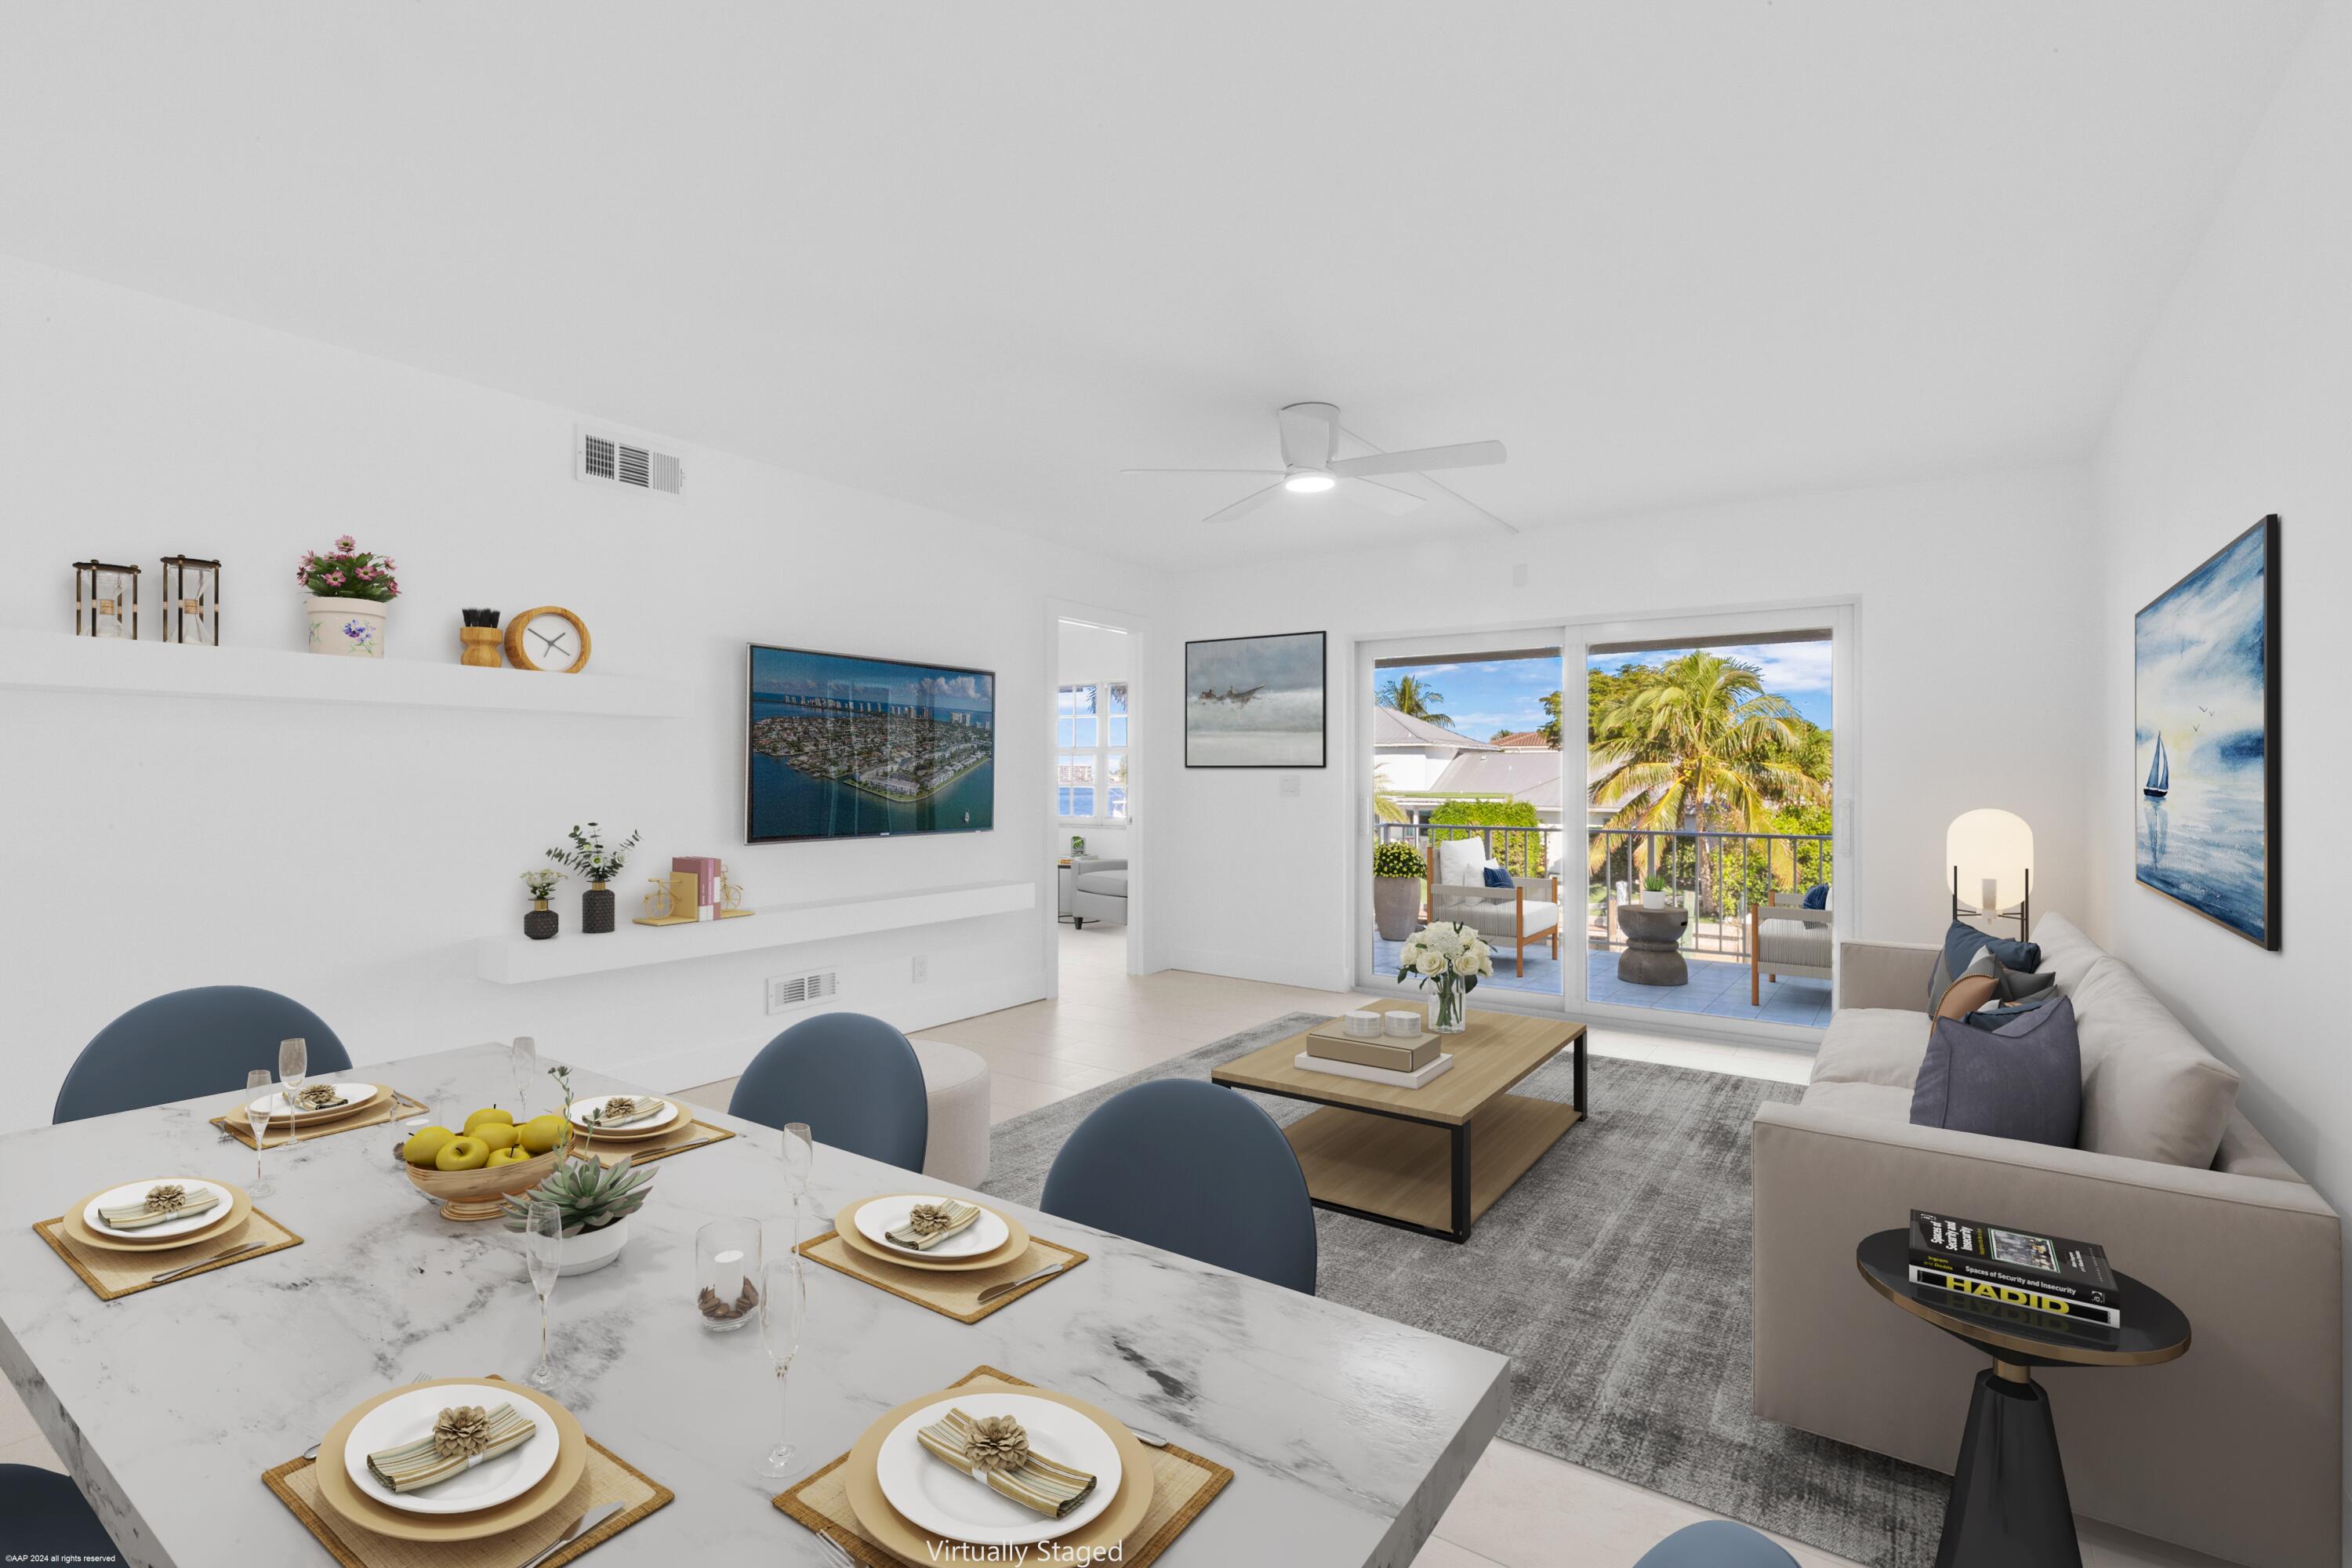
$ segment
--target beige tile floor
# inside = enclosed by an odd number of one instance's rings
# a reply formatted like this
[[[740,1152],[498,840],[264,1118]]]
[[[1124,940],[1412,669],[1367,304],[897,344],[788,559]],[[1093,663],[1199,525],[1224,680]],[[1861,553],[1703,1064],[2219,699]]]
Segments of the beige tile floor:
[[[1293,1009],[1339,1010],[1352,1000],[1341,994],[1180,972],[1129,976],[1123,928],[1099,926],[1082,932],[1063,928],[1061,996],[921,1032],[923,1037],[953,1041],[981,1053],[992,1065],[992,1121],[1001,1121],[1197,1047]],[[1663,1536],[1709,1515],[1706,1510],[1517,1445],[1499,1441],[1490,1445],[1416,1562],[1423,1568],[1627,1568]],[[1655,1061],[1802,1084],[1811,1058],[1790,1053],[1596,1026],[1589,1041],[1595,1057]],[[2227,1568],[2217,1561],[2084,1520],[2081,1524],[2085,1568]],[[0,1460],[60,1468],[13,1392],[0,1387]],[[672,1091],[698,1104],[723,1110],[735,1079]],[[1804,1568],[1832,1568],[1849,1561],[1800,1543],[1783,1542]]]

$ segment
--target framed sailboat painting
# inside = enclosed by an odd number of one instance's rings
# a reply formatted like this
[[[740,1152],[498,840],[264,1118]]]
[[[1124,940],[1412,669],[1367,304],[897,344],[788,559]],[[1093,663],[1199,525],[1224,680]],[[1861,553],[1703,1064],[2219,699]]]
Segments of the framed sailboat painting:
[[[2132,776],[2137,879],[2142,884],[2273,952],[2280,948],[2280,638],[2279,519],[2273,514],[2242,533],[2137,613],[2135,625],[2135,760]]]

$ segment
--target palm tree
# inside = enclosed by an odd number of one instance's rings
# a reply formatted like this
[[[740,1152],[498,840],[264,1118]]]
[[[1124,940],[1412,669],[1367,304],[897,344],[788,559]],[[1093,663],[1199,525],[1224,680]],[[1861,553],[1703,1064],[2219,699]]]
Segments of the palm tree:
[[[1376,821],[1393,824],[1405,824],[1411,821],[1410,814],[1395,798],[1393,785],[1385,766],[1375,766],[1373,779],[1374,785],[1373,806]]]
[[[1379,689],[1378,698],[1380,704],[1405,715],[1444,727],[1452,724],[1451,716],[1433,710],[1445,700],[1443,695],[1411,674],[1388,679]]]
[[[1622,798],[1604,826],[1613,828],[1693,831],[1752,831],[1773,807],[1822,802],[1827,790],[1798,763],[1800,715],[1786,700],[1765,691],[1757,668],[1702,650],[1686,654],[1607,695],[1593,721],[1591,755],[1608,770],[1591,785],[1593,799]],[[1712,903],[1714,878],[1707,856],[1700,854],[1698,866],[1702,905]],[[1595,838],[1590,858],[1596,876],[1603,871],[1606,838]]]

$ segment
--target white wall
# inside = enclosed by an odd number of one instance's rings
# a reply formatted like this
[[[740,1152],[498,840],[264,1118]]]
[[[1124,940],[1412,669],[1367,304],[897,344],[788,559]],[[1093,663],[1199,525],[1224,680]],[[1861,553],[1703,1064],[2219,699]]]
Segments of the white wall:
[[[578,484],[567,468],[573,413],[0,258],[0,424],[10,453],[9,571],[0,574],[0,627],[68,627],[74,561],[94,553],[148,565],[172,551],[224,558],[226,642],[297,649],[303,642],[295,559],[347,531],[401,563],[389,636],[393,658],[455,661],[459,605],[569,605],[591,626],[594,671],[675,678],[694,686],[692,717],[664,721],[0,691],[0,796],[7,825],[0,950],[9,994],[7,1129],[42,1121],[75,1052],[108,1020],[140,999],[182,985],[239,981],[287,991],[322,1013],[362,1061],[530,1032],[547,1054],[676,1086],[731,1072],[782,1022],[761,1013],[761,976],[840,964],[843,1004],[917,1026],[1042,994],[1044,945],[1030,914],[520,987],[477,980],[470,940],[517,927],[527,902],[516,877],[580,819],[645,832],[636,864],[651,872],[682,852],[722,855],[758,905],[987,879],[1032,879],[1052,898],[1044,811],[1049,751],[1038,694],[1050,679],[1045,599],[1139,592],[1139,572],[939,513],[690,447],[684,503]],[[741,650],[752,640],[992,667],[1000,677],[997,828],[984,835],[745,847],[741,828]],[[576,882],[560,890],[565,942],[581,942]],[[634,868],[618,885],[625,917],[644,888]],[[913,954],[929,955],[928,983],[910,983]]]
[[[1346,983],[1353,973],[1352,858],[1361,852],[1349,764],[1360,745],[1350,688],[1354,640],[1433,630],[1543,625],[1842,597],[1857,602],[1859,690],[1853,729],[1838,736],[1857,836],[1840,873],[1863,936],[1928,941],[1948,923],[1944,829],[1958,812],[1988,805],[2019,811],[2037,830],[2036,907],[2079,911],[2088,884],[2081,832],[2089,760],[2081,738],[2097,709],[2095,683],[2084,678],[2097,646],[2087,614],[2091,498],[2086,472],[2070,465],[1741,503],[1508,536],[1486,527],[1449,526],[1424,546],[1286,562],[1279,572],[1205,571],[1179,580],[1180,626],[1152,651],[1158,689],[1181,681],[1182,639],[1327,627],[1330,632],[1331,767],[1298,773],[1178,769],[1169,835],[1187,847],[1164,868],[1156,912],[1170,933],[1169,963],[1318,986]],[[1155,746],[1181,747],[1181,713],[1161,714],[1151,733]],[[1233,920],[1276,898],[1281,920]],[[1528,585],[1511,587],[1511,566],[1525,563]],[[1280,794],[1285,775],[1299,781],[1297,797]]]
[[[2242,1071],[2242,1107],[2340,1212],[2352,1201],[2352,1060],[2346,1052],[2341,795],[2352,772],[2341,664],[2352,562],[2352,5],[2325,6],[2117,406],[2096,466],[2105,588],[2099,622],[2104,691],[2095,791],[2094,933],[2129,961],[2214,1050]],[[2284,947],[2270,953],[2135,883],[2132,615],[2236,534],[2270,511],[2281,516]]]

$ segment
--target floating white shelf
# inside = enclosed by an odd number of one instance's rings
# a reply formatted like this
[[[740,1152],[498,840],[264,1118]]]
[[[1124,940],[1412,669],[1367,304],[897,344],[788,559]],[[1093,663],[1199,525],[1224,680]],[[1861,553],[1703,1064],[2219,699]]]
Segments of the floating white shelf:
[[[469,668],[449,661],[336,658],[299,651],[230,646],[217,647],[77,637],[68,633],[0,629],[0,689],[317,702],[362,703],[644,718],[673,718],[686,711],[687,692],[678,683],[638,678]]]
[[[517,933],[478,938],[476,947],[478,977],[496,984],[520,984],[779,947],[1033,909],[1038,897],[1034,882],[1003,881],[969,884],[849,900],[762,907],[754,918],[664,927],[635,926],[624,914],[614,932],[590,936],[576,931],[577,901],[568,900],[562,932],[553,940],[533,941]]]

